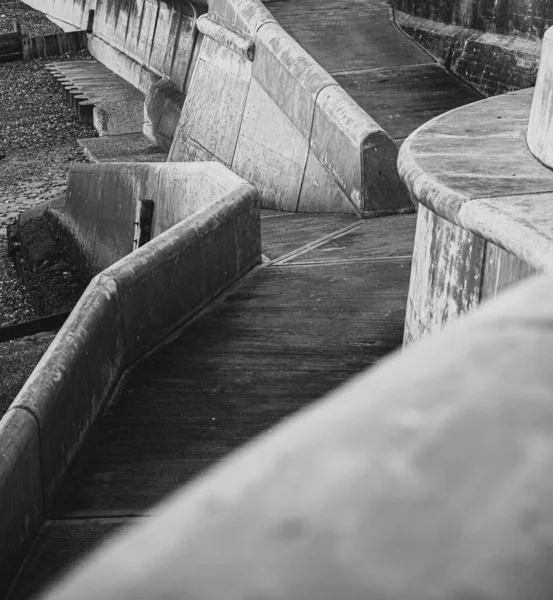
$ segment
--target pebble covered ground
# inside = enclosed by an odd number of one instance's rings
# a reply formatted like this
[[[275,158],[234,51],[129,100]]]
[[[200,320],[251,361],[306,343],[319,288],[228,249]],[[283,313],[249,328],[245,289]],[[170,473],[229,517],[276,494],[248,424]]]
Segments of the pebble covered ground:
[[[19,0],[0,0],[0,33],[13,31],[13,23],[16,19],[20,24],[22,33],[28,36],[46,35],[61,32],[61,29],[44,16],[44,14],[29,7]]]
[[[66,188],[67,175],[72,162],[87,162],[77,142],[78,138],[96,136],[94,129],[80,123],[65,101],[60,88],[45,67],[45,63],[72,60],[90,60],[91,56],[86,50],[45,60],[19,61],[0,63],[0,156],[5,155],[0,161],[0,326],[37,318],[7,253],[6,225],[13,221],[20,212],[43,201],[60,195]],[[10,404],[55,335],[51,332],[27,337],[0,345],[0,415]],[[60,32],[59,28],[39,12],[28,7],[18,0],[0,0],[0,33],[13,30],[13,20],[18,18],[24,35],[39,35]]]
[[[0,64],[0,148],[7,156],[0,160],[0,252],[4,256],[0,260],[0,326],[34,317],[17,286],[11,277],[9,262],[5,260],[5,227],[26,209],[63,193],[66,187],[67,176],[71,163],[87,161],[76,140],[82,137],[92,137],[96,134],[91,126],[83,125],[65,102],[61,89],[52,76],[45,68],[46,60],[18,61]],[[86,60],[91,58],[86,50],[54,58],[56,62],[63,60]]]

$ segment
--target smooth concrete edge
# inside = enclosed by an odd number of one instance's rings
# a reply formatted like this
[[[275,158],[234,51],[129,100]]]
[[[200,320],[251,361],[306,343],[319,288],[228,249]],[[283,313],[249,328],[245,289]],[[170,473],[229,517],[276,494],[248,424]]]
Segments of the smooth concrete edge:
[[[230,49],[251,61],[253,61],[255,46],[254,41],[250,38],[237,34],[232,30],[221,24],[214,19],[208,14],[204,14],[197,19],[196,25],[199,32],[209,37],[218,43]]]
[[[91,425],[101,412],[123,374],[146,352],[180,327],[211,300],[261,261],[261,242],[258,193],[254,188],[231,173],[227,179],[233,185],[222,198],[157,237],[151,242],[95,277],[1,421],[0,433],[12,430],[14,421],[23,419],[37,449],[34,453],[29,452],[28,435],[0,435],[0,504],[7,501],[10,507],[1,513],[0,532],[9,526],[9,532],[0,540],[0,558],[16,562],[42,523],[43,508],[50,504],[71,460],[82,444]],[[133,281],[140,281],[140,270],[148,276],[170,266],[179,278],[182,259],[174,261],[179,249],[182,256],[182,248],[204,249],[207,257],[202,263],[202,273],[208,277],[208,293],[173,322],[162,321],[166,330],[155,329],[142,328],[141,333],[149,333],[150,339],[140,339],[140,353],[131,345],[136,342],[126,330],[134,325],[129,321],[130,305],[123,304],[121,286],[124,278],[127,289],[126,301],[143,300],[141,292],[133,291]],[[237,246],[236,269],[225,281],[219,278],[210,290],[209,270],[217,269],[220,257],[209,249],[221,245],[219,236],[227,235],[229,223],[232,238]],[[156,289],[155,311],[164,312],[171,299],[160,297],[164,292],[180,294],[182,290]],[[29,469],[33,470],[32,493],[21,494],[22,481],[30,481]],[[6,571],[13,575],[16,566],[6,563]],[[144,319],[143,311],[137,311],[136,319]],[[28,514],[32,507],[36,514],[32,519]],[[212,236],[208,245],[202,235]],[[18,520],[17,511],[24,513]],[[20,497],[19,504],[11,501]]]
[[[328,396],[237,451],[160,505],[150,521],[138,524],[99,547],[48,594],[45,600],[133,598],[139,589],[141,597],[255,598],[268,597],[290,600],[301,598],[445,598],[541,598],[550,580],[551,517],[553,452],[550,355],[553,351],[552,277],[544,277],[516,288],[402,353],[396,353]]]
[[[32,539],[38,531],[43,519],[43,497],[40,464],[39,427],[34,416],[25,410],[12,408],[0,419],[0,597],[4,597],[21,561],[24,557]]]
[[[398,172],[413,201],[421,203],[437,215],[458,226],[474,234],[490,241],[528,263],[533,268],[539,271],[547,270],[553,267],[553,239],[548,238],[534,228],[524,215],[516,219],[505,211],[503,213],[497,203],[501,198],[483,195],[472,198],[453,190],[431,176],[419,166],[412,148],[418,136],[427,129],[434,127],[441,119],[446,118],[460,111],[470,110],[472,105],[455,109],[427,122],[410,135],[400,148],[398,159]],[[489,98],[474,104],[495,102],[496,98]],[[496,206],[491,206],[489,202],[494,202]],[[509,98],[507,93],[502,99]],[[512,196],[507,196],[505,202]],[[528,197],[533,197],[529,192]]]

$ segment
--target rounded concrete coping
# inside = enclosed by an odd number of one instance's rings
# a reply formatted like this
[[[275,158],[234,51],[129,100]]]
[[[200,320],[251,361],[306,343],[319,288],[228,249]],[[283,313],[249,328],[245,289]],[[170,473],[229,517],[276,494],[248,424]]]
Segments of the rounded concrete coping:
[[[551,354],[553,350],[553,277],[545,276],[519,286],[402,353],[397,353],[238,451],[154,510],[154,518],[143,520],[99,548],[44,599],[193,598],[209,600],[256,598],[343,600],[378,598],[409,600],[414,598],[545,599],[549,589],[553,507],[553,419]]]
[[[527,147],[526,134],[533,94],[533,88],[484,100],[453,110],[427,122],[408,137],[399,152],[398,165],[400,176],[412,197],[439,216],[503,248],[539,271],[549,270],[553,265],[553,172],[534,157]]]

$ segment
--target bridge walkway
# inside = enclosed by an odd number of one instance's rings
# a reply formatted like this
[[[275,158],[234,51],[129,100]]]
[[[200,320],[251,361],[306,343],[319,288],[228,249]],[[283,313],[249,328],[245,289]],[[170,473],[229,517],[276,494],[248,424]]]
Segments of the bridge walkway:
[[[368,367],[401,344],[415,224],[415,214],[360,221],[348,216],[262,212],[264,263],[178,337],[136,367],[121,393],[109,406],[93,430],[49,513],[48,518],[9,595],[9,600],[29,599],[114,529],[134,519],[147,518],[154,503],[239,446]],[[391,22],[389,5],[378,0],[278,0],[267,5],[281,23],[399,143],[416,127],[438,114],[481,97],[449,73],[404,36]]]

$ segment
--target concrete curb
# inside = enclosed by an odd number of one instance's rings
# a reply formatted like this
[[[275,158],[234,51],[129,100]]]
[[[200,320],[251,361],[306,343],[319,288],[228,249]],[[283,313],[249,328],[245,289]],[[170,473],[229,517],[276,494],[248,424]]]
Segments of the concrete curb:
[[[212,203],[156,237],[149,243],[119,261],[94,278],[38,365],[0,423],[0,585],[11,580],[30,541],[42,523],[44,511],[48,508],[69,465],[81,446],[89,429],[112,395],[125,372],[140,358],[192,318],[219,294],[261,261],[261,246],[258,193],[251,185],[244,182],[234,186]],[[224,179],[221,165],[212,165],[216,178]]]

